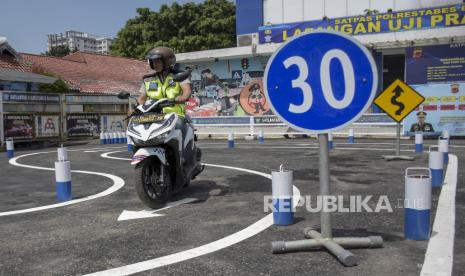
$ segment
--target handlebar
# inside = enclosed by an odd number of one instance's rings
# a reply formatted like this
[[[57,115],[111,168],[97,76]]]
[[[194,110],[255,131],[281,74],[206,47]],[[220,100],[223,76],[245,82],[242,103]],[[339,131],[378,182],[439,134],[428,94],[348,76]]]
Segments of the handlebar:
[[[176,103],[177,102],[173,99],[165,99],[165,100],[160,102],[154,106],[153,106],[148,110],[146,112],[154,108],[155,107],[162,108],[174,106]],[[132,116],[137,115],[142,113],[144,113],[137,108],[141,105],[139,105],[135,107],[133,112],[124,119],[123,121],[125,121],[132,117]]]

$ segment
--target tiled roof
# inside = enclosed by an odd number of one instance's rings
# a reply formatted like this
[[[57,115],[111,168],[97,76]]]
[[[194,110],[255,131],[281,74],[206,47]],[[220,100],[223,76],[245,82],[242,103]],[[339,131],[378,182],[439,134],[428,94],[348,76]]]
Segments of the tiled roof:
[[[31,71],[30,67],[20,60],[16,59],[12,54],[6,53],[1,54],[0,52],[0,69],[9,70],[14,70],[24,72],[29,72]]]
[[[78,52],[76,52],[61,58],[47,56],[28,54],[21,54],[26,64],[33,67],[37,70],[50,73],[61,78],[70,84],[71,88],[86,93],[115,93],[123,90],[131,92],[138,91],[142,80],[142,76],[150,72],[148,65],[143,61],[120,57],[102,55]]]

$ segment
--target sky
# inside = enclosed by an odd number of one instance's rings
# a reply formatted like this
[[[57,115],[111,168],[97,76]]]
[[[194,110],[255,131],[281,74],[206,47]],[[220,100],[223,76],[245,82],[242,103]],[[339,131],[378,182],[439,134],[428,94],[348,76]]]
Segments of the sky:
[[[15,50],[19,52],[39,54],[47,51],[47,34],[60,33],[70,30],[80,31],[98,35],[115,37],[117,33],[125,24],[128,19],[133,18],[136,14],[136,9],[140,7],[147,7],[157,12],[162,4],[166,4],[170,5],[175,2],[182,4],[188,2],[194,2],[199,3],[205,0],[180,0],[176,1],[170,0],[1,0],[0,7],[0,37],[7,37],[8,42]]]

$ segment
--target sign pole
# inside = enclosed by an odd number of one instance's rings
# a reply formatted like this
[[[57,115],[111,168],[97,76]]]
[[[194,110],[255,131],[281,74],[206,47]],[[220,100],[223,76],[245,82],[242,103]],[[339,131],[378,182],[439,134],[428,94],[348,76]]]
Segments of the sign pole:
[[[354,38],[340,33],[329,31],[317,31],[303,34],[285,42],[272,56],[268,61],[263,80],[266,96],[274,113],[290,126],[303,132],[311,131],[318,133],[319,147],[319,176],[320,188],[318,200],[323,201],[323,206],[327,206],[331,197],[329,161],[328,132],[348,125],[360,117],[371,104],[376,92],[378,79],[377,68],[370,52]],[[344,266],[353,266],[357,264],[358,258],[345,248],[371,248],[382,247],[382,236],[332,238],[331,212],[325,207],[320,211],[321,227],[320,233],[311,227],[303,229],[305,240],[272,242],[273,253],[283,253],[306,250],[325,249],[336,257]],[[345,86],[344,99],[336,99],[332,87],[335,82]],[[330,63],[334,59],[338,59],[344,72],[344,78],[335,78],[340,71],[333,68]],[[310,81],[308,72],[319,71],[321,76],[312,76]],[[336,121],[333,116],[327,116],[336,112],[340,115]],[[321,83],[315,87],[315,83]],[[401,93],[400,89],[396,95]]]
[[[404,160],[411,161],[415,159],[415,157],[411,156],[400,155],[400,138],[401,128],[400,121],[396,123],[396,144],[395,155],[385,155],[381,156],[386,160],[388,161],[399,160]]]
[[[319,169],[320,191],[320,196],[325,197],[329,196],[331,192],[330,189],[329,159],[328,140],[328,134],[318,134],[319,146]],[[330,212],[321,211],[321,233],[323,237],[328,238],[332,238],[331,216]]]
[[[397,122],[397,126],[396,141],[396,156],[400,156],[400,137],[401,127],[400,122]]]

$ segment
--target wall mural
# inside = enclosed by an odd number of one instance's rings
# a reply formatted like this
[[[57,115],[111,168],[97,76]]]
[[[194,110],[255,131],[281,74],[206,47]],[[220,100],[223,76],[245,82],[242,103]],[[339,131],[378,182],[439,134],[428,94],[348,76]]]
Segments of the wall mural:
[[[179,66],[183,69],[192,68],[191,82],[192,90],[192,97],[186,105],[186,113],[192,117],[236,116],[253,116],[272,115],[264,93],[262,81],[267,58],[250,58],[193,64],[183,64]]]

